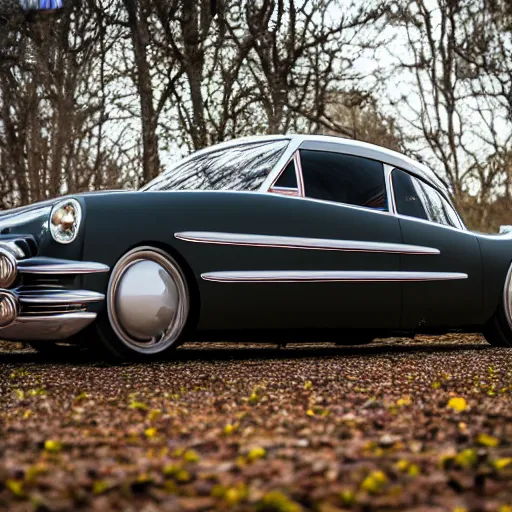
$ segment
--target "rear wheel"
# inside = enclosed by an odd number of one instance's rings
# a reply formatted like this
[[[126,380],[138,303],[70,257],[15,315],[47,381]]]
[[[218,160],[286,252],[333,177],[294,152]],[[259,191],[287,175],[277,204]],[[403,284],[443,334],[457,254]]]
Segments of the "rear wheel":
[[[490,344],[497,347],[512,347],[512,265],[507,275],[502,300],[495,313],[488,323],[484,326],[483,335]]]
[[[113,356],[119,359],[135,359],[139,360],[152,359],[176,347],[187,322],[190,305],[189,291],[185,276],[176,261],[162,250],[154,247],[145,246],[134,249],[125,254],[114,267],[109,283],[107,294],[107,312],[99,315],[96,326],[101,342]]]

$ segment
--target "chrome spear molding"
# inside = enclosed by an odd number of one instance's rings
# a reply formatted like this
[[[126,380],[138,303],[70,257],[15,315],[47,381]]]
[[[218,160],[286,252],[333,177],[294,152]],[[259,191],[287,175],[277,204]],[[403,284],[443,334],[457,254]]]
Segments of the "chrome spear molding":
[[[282,282],[364,282],[429,281],[468,279],[468,275],[463,273],[441,272],[372,271],[283,271],[223,271],[203,273],[201,276],[203,280],[210,281],[233,283]]]
[[[56,274],[60,275],[67,274],[84,274],[108,272],[110,267],[100,263],[65,260],[42,257],[35,257],[24,260],[18,261],[18,268],[20,273],[25,274]]]
[[[287,248],[292,249],[326,250],[377,253],[409,254],[426,255],[439,255],[440,251],[434,248],[403,244],[346,240],[325,239],[281,236],[216,232],[198,232],[191,231],[175,233],[175,238],[185,241],[197,243],[262,247]]]

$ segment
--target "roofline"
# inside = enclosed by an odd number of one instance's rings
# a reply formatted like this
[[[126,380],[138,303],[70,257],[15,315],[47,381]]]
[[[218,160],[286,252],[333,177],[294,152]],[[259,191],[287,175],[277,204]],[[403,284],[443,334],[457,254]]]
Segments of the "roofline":
[[[445,184],[437,177],[433,171],[426,166],[401,153],[373,144],[339,136],[298,134],[275,134],[271,135],[260,135],[238,138],[227,141],[199,150],[180,160],[180,164],[193,157],[241,145],[258,142],[271,142],[283,140],[291,141],[289,149],[295,151],[300,148],[316,150],[333,151],[373,159],[392,166],[400,168],[411,173],[424,180],[436,188],[451,202],[449,192]],[[287,150],[285,158],[289,157]]]
[[[286,134],[284,135],[272,135],[252,136],[235,139],[216,145],[201,151],[207,152],[215,150],[253,142],[268,142],[287,139],[294,142],[293,146],[306,149],[315,149],[329,151],[329,149],[357,156],[369,158],[411,172],[439,189],[449,201],[449,192],[446,186],[430,168],[403,154],[377,145],[340,136],[295,134]],[[316,148],[308,142],[319,144]],[[338,146],[328,148],[329,143]],[[322,147],[322,143],[327,145]]]

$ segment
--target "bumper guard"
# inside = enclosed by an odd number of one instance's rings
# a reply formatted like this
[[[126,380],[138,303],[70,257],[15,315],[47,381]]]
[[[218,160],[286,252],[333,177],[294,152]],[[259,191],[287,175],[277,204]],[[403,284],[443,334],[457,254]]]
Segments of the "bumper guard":
[[[24,254],[14,250],[9,243],[0,242],[0,339],[16,341],[47,340],[63,340],[81,331],[95,320],[97,313],[86,310],[88,304],[102,302],[106,299],[103,294],[88,290],[65,289],[59,281],[62,277],[108,272],[110,267],[99,263],[67,260],[43,257],[23,258]],[[27,278],[33,281],[29,284],[24,282]]]

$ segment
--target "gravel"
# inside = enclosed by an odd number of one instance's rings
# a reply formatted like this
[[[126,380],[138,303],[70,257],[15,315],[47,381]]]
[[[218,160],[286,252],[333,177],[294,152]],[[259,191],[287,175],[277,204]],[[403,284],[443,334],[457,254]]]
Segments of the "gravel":
[[[106,365],[71,347],[63,347],[58,357],[46,358],[20,345],[0,343],[0,510],[196,510],[319,511],[396,509],[512,512],[512,350],[491,348],[478,336],[453,335],[436,338],[421,337],[414,340],[384,340],[362,347],[335,347],[331,345],[292,345],[279,349],[271,345],[186,344],[165,361],[148,364]]]

